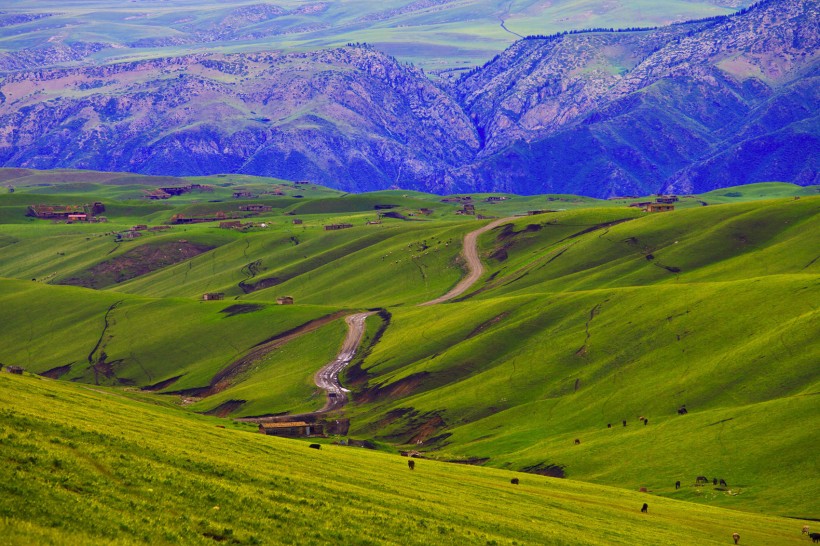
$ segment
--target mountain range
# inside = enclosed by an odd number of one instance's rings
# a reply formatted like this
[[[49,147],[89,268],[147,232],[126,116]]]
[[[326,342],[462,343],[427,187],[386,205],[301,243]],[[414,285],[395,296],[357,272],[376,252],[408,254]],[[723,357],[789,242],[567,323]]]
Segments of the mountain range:
[[[598,197],[666,192],[695,193],[732,185],[777,180],[804,185],[819,184],[820,145],[818,47],[820,43],[818,4],[808,0],[765,0],[733,15],[649,29],[598,29],[523,38],[485,65],[454,78],[431,78],[422,70],[362,43],[309,52],[199,53],[92,66],[55,67],[8,65],[0,87],[0,165],[31,168],[74,168],[170,175],[241,173],[310,181],[354,192],[396,187],[442,193],[504,190],[521,194],[572,193]]]

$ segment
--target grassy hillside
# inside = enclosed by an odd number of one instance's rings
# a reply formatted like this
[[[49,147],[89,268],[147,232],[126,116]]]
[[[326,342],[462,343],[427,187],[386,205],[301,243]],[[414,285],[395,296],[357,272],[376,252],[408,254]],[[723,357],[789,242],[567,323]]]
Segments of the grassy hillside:
[[[0,529],[7,544],[152,543],[316,544],[333,542],[427,544],[636,544],[725,544],[737,531],[748,544],[805,544],[798,531],[803,522],[681,502],[626,490],[489,469],[419,460],[411,472],[404,458],[324,443],[321,450],[308,449],[307,443],[263,436],[244,429],[216,428],[220,421],[135,402],[111,392],[30,377],[17,377],[0,373],[0,492]],[[520,476],[520,485],[509,484],[512,476]],[[648,514],[639,512],[644,501],[649,504]]]
[[[316,411],[325,400],[311,378],[336,355],[346,332],[343,315],[366,309],[382,309],[368,319],[365,341],[345,379],[353,400],[342,412],[351,419],[351,437],[373,441],[386,450],[413,449],[434,460],[470,462],[482,469],[419,461],[469,485],[510,470],[526,471],[525,479],[550,484],[538,472],[588,482],[589,491],[611,496],[603,485],[651,492],[651,504],[684,500],[713,507],[685,505],[698,518],[718,507],[795,517],[815,517],[820,511],[812,437],[818,427],[820,263],[815,242],[820,236],[818,188],[771,183],[683,197],[673,213],[649,214],[627,205],[642,198],[603,201],[564,195],[532,196],[486,202],[487,195],[471,195],[479,215],[511,218],[478,240],[485,270],[480,282],[455,302],[426,307],[416,305],[446,293],[463,277],[462,238],[486,222],[456,213],[465,202],[443,202],[440,196],[398,190],[351,196],[314,186],[248,177],[212,177],[213,192],[153,201],[133,197],[158,182],[140,177],[120,184],[112,173],[0,171],[16,191],[0,195],[0,362],[79,383],[104,385],[108,394],[154,404],[163,415],[208,424],[208,442],[228,441],[201,413],[233,417]],[[567,543],[626,543],[635,532],[648,544],[662,541],[640,524],[625,535],[611,526],[615,512],[559,530],[547,515],[529,518],[533,530],[512,531],[523,524],[509,515],[481,516],[474,527],[440,500],[436,510],[447,512],[442,540],[545,543],[568,532]],[[68,224],[25,217],[26,206],[34,202],[83,203],[104,200],[108,223]],[[248,202],[268,204],[272,209],[240,221],[254,224],[239,230],[218,228],[219,222],[168,226],[171,215],[210,216]],[[380,535],[363,511],[350,532],[375,542],[421,542],[428,530],[388,518]],[[55,540],[47,517],[35,510],[15,518],[13,537]],[[670,544],[727,539],[726,530],[694,531],[669,521]],[[251,542],[270,523],[232,512],[230,527],[239,541]],[[174,542],[220,531],[196,524],[164,521]],[[7,378],[6,386],[70,389],[57,383]],[[729,487],[694,487],[697,475],[726,479]],[[67,526],[64,531],[115,540],[106,530]],[[153,227],[134,240],[116,239],[137,223]],[[307,542],[333,540],[333,527],[320,525]],[[100,495],[124,498],[133,489],[105,487]],[[347,466],[360,456],[390,461],[337,448]],[[133,541],[134,523],[126,521],[117,533]],[[214,469],[226,461],[216,452],[203,455]],[[260,199],[232,199],[239,189],[251,189]],[[206,292],[223,292],[224,301],[201,302]],[[327,232],[324,225],[350,222],[351,228]],[[312,514],[340,509],[329,500]],[[296,305],[275,305],[284,294],[294,297]],[[587,525],[601,525],[606,533],[587,535]],[[233,465],[231,477],[254,473]],[[754,542],[779,543],[763,532]],[[162,184],[184,185],[183,179],[163,179]],[[192,431],[185,442],[206,442]],[[278,441],[243,435],[257,443]],[[243,500],[255,494],[234,490]],[[174,448],[193,454],[187,443]]]

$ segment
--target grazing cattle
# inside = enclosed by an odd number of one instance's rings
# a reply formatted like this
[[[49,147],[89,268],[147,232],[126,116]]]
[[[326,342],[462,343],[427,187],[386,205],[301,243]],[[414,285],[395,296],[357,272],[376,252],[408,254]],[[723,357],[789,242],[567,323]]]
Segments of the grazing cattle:
[[[738,544],[740,539],[740,537],[739,533],[736,532],[732,534],[732,538],[733,538],[735,544]]]
[[[408,462],[408,466],[410,470],[414,470],[415,465],[415,461],[413,460],[409,460]]]
[[[727,487],[727,484],[725,480],[724,479],[720,479],[719,481],[719,485],[726,487]]]
[[[712,481],[714,486],[718,485],[718,480],[717,478],[713,478]]]
[[[314,443],[309,445],[309,448],[316,449],[321,449],[321,445],[319,444]]]
[[[516,485],[520,484],[519,483],[519,478],[512,478],[510,483]]]
[[[676,481],[675,484],[675,488],[676,490],[680,488],[681,483],[680,481]]]
[[[644,421],[645,419],[645,417],[644,416],[640,416],[638,419],[640,420],[638,421]]]
[[[699,485],[705,484],[708,483],[709,479],[704,476],[700,476],[696,477],[696,484]]]
[[[676,412],[680,415],[684,415],[688,413],[687,408],[686,410],[685,406],[686,405],[682,406]]]
[[[802,533],[800,534],[804,534],[808,535],[810,531],[809,525],[804,525],[802,529]]]
[[[624,427],[628,426],[627,425],[627,421],[625,420],[622,421]]]
[[[575,446],[576,445],[579,445],[581,443],[579,438],[578,440],[577,437],[574,441]]]
[[[810,533],[809,536],[812,540],[812,542],[816,543],[820,543],[820,533],[814,532],[815,533]]]
[[[644,419],[644,424],[645,426],[648,425],[648,419]]]
[[[612,427],[611,423],[608,423],[607,426],[607,428],[612,428]]]
[[[648,504],[646,503],[644,503],[641,509],[642,514],[643,513],[647,513],[648,511]]]

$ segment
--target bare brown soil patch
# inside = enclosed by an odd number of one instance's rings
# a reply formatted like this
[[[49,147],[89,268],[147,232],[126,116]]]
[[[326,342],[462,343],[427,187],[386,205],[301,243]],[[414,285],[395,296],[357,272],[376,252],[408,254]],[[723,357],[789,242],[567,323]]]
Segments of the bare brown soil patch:
[[[79,286],[88,288],[99,289],[129,280],[188,260],[214,248],[213,246],[189,242],[174,241],[168,242],[146,244],[132,249],[118,256],[100,263],[74,277],[61,281],[57,284]]]
[[[221,310],[220,312],[224,314],[228,317],[230,317],[241,314],[253,313],[254,312],[259,311],[265,308],[265,306],[261,304],[235,304]]]
[[[59,366],[51,369],[41,373],[38,375],[52,379],[58,379],[70,371],[73,364],[67,364],[69,365]]]
[[[183,376],[179,376],[173,377],[156,383],[154,384],[142,387],[141,390],[146,391],[159,391],[163,390],[179,380]]]
[[[416,389],[429,374],[429,372],[421,372],[406,377],[384,386],[378,385],[361,391],[356,398],[357,402],[363,403],[367,403],[384,400],[390,398],[396,398],[408,396]]]
[[[564,466],[550,463],[543,462],[522,469],[523,472],[531,473],[546,476],[560,478],[565,478],[566,476]]]
[[[242,407],[247,402],[244,400],[229,400],[218,406],[217,407],[203,413],[207,415],[215,416],[223,418],[227,417]]]

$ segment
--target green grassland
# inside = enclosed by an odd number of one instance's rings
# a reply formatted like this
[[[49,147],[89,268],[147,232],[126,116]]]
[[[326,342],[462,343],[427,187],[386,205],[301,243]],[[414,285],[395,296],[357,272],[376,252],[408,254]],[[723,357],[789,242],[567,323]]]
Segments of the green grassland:
[[[0,194],[0,362],[92,387],[0,374],[0,407],[9,418],[0,447],[18,469],[7,490],[42,499],[42,508],[0,504],[12,542],[157,541],[148,529],[162,528],[167,542],[190,542],[229,530],[238,542],[287,542],[283,535],[263,536],[262,530],[303,528],[316,516],[323,522],[291,542],[345,541],[327,521],[331,512],[343,515],[356,542],[447,543],[724,543],[734,529],[752,543],[788,543],[780,521],[751,513],[807,518],[820,514],[813,437],[820,424],[819,274],[820,200],[817,189],[771,182],[682,197],[673,213],[649,214],[628,205],[645,197],[603,201],[566,195],[531,196],[488,202],[489,195],[471,195],[479,215],[511,218],[478,240],[485,271],[479,283],[454,302],[426,307],[416,305],[446,293],[463,275],[462,238],[485,222],[455,212],[463,206],[430,194],[394,190],[353,196],[307,184],[240,176],[179,179],[67,171],[0,170],[2,185],[16,190]],[[334,356],[345,336],[344,313],[379,308],[368,320],[364,343],[344,381],[353,400],[340,414],[351,419],[351,438],[370,440],[387,451],[412,448],[423,453],[438,485],[412,484],[426,491],[408,502],[404,486],[383,497],[383,483],[397,483],[388,468],[407,469],[396,456],[332,447],[305,454],[304,445],[245,433],[242,425],[202,413],[236,417],[316,411],[324,401],[311,378]],[[92,490],[116,507],[131,496],[135,517],[106,515],[117,526],[65,523],[47,507]],[[79,204],[103,200],[107,223],[68,224],[25,217],[30,203]],[[220,229],[217,222],[167,226],[172,215],[211,216],[249,202],[269,204],[271,210],[241,220],[254,224],[242,230]],[[148,202],[145,190],[194,182],[212,185],[215,190]],[[149,480],[163,503],[188,503],[196,509],[150,515],[145,506],[154,500],[133,476]],[[269,468],[296,492],[286,498],[266,493],[255,468]],[[660,527],[631,514],[650,495],[650,506],[676,507]],[[280,519],[266,519],[225,505],[226,495],[270,513],[278,505]],[[511,500],[501,511],[464,504],[472,495],[490,501],[500,493]],[[168,227],[128,241],[114,239],[135,224]],[[364,509],[318,496],[353,490]],[[98,419],[92,412],[108,404],[129,423]],[[697,475],[726,479],[729,487],[694,487]],[[303,465],[330,455],[342,474]],[[507,491],[512,470],[528,472],[514,496]],[[379,519],[366,515],[370,503],[392,507]],[[224,292],[225,301],[201,302],[205,292]],[[201,487],[212,483],[215,493],[173,494]],[[423,525],[398,515],[403,502]],[[258,199],[232,199],[239,188],[259,195]],[[564,474],[563,483],[535,475],[540,471]],[[171,477],[167,469],[187,459],[182,475]],[[59,413],[32,424],[43,406]],[[141,453],[133,467],[117,453]],[[57,469],[52,481],[41,473],[44,464]],[[62,285],[93,280],[97,289]],[[294,296],[296,305],[276,305],[283,295]],[[351,223],[350,229],[326,231],[332,223]],[[742,522],[743,528],[729,529],[720,522]],[[105,485],[95,473],[119,478]],[[198,254],[174,255],[196,245]],[[31,404],[10,403],[30,395]],[[482,468],[443,463],[472,462]],[[36,461],[20,457],[29,448]]]
[[[249,430],[215,428],[220,420],[136,402],[108,391],[42,379],[1,374],[0,379],[0,529],[7,544],[149,543],[160,544],[211,544],[215,541],[237,544],[399,543],[404,544],[726,544],[737,531],[745,544],[805,544],[799,530],[803,522],[656,497],[649,494],[572,481],[421,460],[411,472],[403,458],[360,449],[324,444],[321,450],[308,449],[306,443],[254,434]],[[521,476],[521,485],[510,485],[512,476]],[[639,512],[643,502],[650,504],[647,515]]]
[[[350,42],[368,42],[404,61],[413,62],[429,70],[468,69],[483,63],[522,35],[543,34],[584,28],[650,26],[731,13],[734,9],[708,0],[679,0],[660,3],[639,0],[605,3],[589,0],[563,0],[552,2],[529,0],[505,0],[420,3],[395,0],[377,3],[361,0],[315,4],[316,10],[294,0],[276,2],[286,13],[242,13],[260,6],[259,2],[234,3],[179,1],[172,7],[163,2],[141,2],[137,5],[98,0],[92,4],[51,0],[38,2],[34,7],[20,0],[8,0],[3,7],[13,13],[49,13],[49,17],[11,26],[13,32],[0,34],[0,48],[11,50],[36,47],[56,37],[67,43],[81,42],[128,44],[132,47],[109,47],[94,53],[95,62],[110,62],[187,54],[194,48],[225,52],[254,51],[275,49],[306,50],[337,46]],[[752,2],[744,1],[732,5],[741,8]]]

